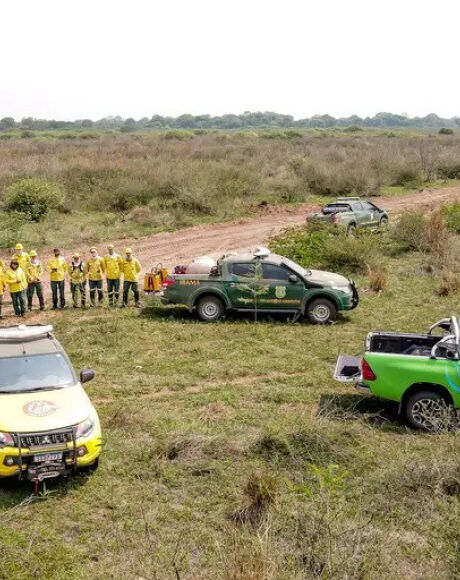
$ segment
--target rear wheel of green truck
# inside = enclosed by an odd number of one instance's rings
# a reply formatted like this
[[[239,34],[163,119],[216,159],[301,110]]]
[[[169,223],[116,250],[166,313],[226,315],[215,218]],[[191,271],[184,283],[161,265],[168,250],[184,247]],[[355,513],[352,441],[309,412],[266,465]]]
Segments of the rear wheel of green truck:
[[[439,431],[448,428],[452,423],[454,415],[452,408],[441,394],[433,391],[419,391],[410,396],[406,401],[404,409],[407,420],[414,427],[421,430],[430,431]]]
[[[199,319],[205,322],[215,322],[221,319],[225,316],[225,306],[221,299],[216,296],[208,295],[200,298],[196,306]]]
[[[337,315],[337,309],[333,302],[326,298],[318,298],[311,301],[307,306],[305,314],[309,322],[313,324],[326,324],[335,320]]]
[[[347,236],[354,237],[356,236],[356,230],[357,232],[356,224],[352,223],[350,224],[349,224],[346,231],[347,235]]]
[[[382,216],[379,223],[379,228],[382,230],[387,230],[388,228],[388,219],[386,216]]]

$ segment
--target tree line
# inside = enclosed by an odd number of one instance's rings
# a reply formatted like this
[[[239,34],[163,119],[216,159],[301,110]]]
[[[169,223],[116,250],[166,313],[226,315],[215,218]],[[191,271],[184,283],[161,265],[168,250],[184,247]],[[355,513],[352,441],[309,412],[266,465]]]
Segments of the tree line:
[[[382,112],[372,117],[361,117],[356,115],[338,118],[328,115],[316,115],[309,118],[297,119],[290,115],[286,115],[273,112],[244,112],[242,115],[228,114],[218,116],[185,114],[175,117],[156,115],[139,119],[110,116],[98,120],[84,119],[72,121],[47,120],[27,117],[17,121],[11,117],[4,117],[0,119],[0,131],[21,130],[47,130],[84,129],[117,130],[128,132],[140,129],[221,129],[230,130],[260,128],[327,128],[338,127],[411,128],[456,128],[460,127],[460,117],[442,118],[435,114],[429,114],[423,117],[412,117],[390,113]]]

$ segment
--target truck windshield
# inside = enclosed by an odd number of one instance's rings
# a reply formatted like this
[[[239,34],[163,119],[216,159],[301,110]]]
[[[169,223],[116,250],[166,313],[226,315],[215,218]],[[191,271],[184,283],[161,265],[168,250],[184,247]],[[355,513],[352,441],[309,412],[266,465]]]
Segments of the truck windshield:
[[[291,260],[287,258],[283,258],[283,263],[289,268],[302,277],[305,278],[311,275],[311,271],[305,269]]]
[[[59,353],[50,354],[5,358],[0,358],[0,393],[15,393],[62,387],[74,384],[75,378],[71,368],[65,358]]]

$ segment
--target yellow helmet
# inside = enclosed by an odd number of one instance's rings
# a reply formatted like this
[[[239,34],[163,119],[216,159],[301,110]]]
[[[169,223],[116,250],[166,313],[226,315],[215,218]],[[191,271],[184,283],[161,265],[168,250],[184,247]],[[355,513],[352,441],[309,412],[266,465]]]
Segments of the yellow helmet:
[[[131,254],[133,253],[131,248],[126,248],[125,251],[126,254]]]
[[[78,258],[80,257],[80,253],[76,252],[74,253],[73,253],[72,257],[74,258]]]
[[[35,257],[37,256],[37,252],[35,250],[31,250],[29,253],[30,258],[31,257]]]
[[[15,250],[23,250],[23,245],[21,243],[17,243],[15,246]]]

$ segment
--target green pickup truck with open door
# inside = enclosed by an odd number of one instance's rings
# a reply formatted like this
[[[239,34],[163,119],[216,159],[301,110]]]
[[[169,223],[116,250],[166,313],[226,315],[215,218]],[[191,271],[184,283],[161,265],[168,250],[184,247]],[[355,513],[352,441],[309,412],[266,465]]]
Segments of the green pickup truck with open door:
[[[338,359],[333,378],[341,382],[353,382],[360,393],[398,402],[400,411],[414,427],[426,430],[437,430],[447,423],[456,422],[456,410],[460,408],[460,339],[459,324],[456,316],[440,320],[431,327],[426,334],[416,334],[385,332],[370,332],[366,338],[364,355],[360,357],[342,355]]]

